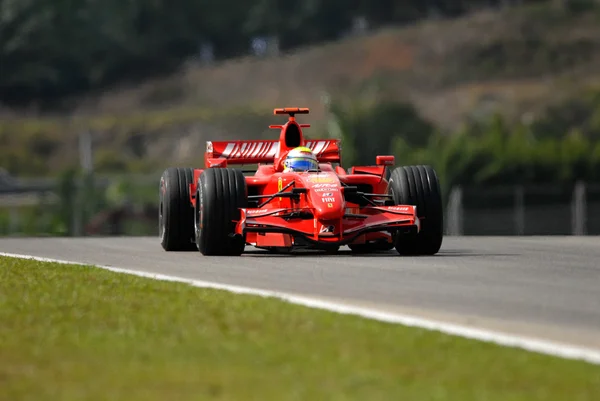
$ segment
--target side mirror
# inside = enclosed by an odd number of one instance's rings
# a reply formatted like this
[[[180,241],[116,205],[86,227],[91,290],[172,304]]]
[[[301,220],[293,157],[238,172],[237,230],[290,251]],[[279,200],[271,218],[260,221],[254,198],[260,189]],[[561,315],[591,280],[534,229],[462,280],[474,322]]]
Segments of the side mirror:
[[[395,156],[391,155],[380,155],[376,156],[376,165],[381,166],[390,166],[395,164]]]
[[[206,167],[209,168],[226,168],[227,166],[227,159],[223,158],[208,158],[206,161]]]

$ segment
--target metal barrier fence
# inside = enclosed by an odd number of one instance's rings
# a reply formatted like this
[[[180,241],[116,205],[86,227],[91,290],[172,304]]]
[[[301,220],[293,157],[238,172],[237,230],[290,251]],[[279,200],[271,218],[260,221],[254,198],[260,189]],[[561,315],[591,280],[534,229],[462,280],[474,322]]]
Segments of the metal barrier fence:
[[[44,236],[48,235],[75,236],[98,235],[157,235],[158,197],[158,185],[160,174],[130,175],[107,177],[96,176],[93,180],[87,181],[85,177],[75,177],[66,181],[58,179],[28,180],[16,180],[8,185],[0,186],[0,236]]]
[[[579,182],[572,186],[547,185],[541,186],[529,186],[519,185],[496,187],[453,187],[446,206],[446,234],[451,235],[600,235],[600,184]]]

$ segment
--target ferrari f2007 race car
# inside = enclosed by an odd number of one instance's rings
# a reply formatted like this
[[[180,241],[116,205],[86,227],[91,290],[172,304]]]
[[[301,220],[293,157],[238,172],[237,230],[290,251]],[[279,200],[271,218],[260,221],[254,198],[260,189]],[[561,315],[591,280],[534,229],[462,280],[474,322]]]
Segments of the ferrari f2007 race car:
[[[247,245],[274,251],[290,251],[303,248],[335,252],[344,244],[353,251],[362,253],[396,249],[400,255],[434,255],[440,250],[443,237],[443,214],[439,182],[435,171],[429,166],[408,166],[387,170],[396,163],[394,156],[378,155],[373,166],[355,166],[345,170],[341,165],[341,144],[339,139],[306,140],[301,130],[311,125],[298,123],[295,114],[309,114],[308,108],[283,108],[274,110],[274,114],[288,114],[286,124],[269,126],[280,131],[279,140],[207,141],[204,168],[167,168],[160,178],[159,229],[161,245],[167,251],[199,250],[203,255],[242,255]],[[286,168],[286,157],[299,148],[315,160],[310,168],[298,170]],[[258,166],[250,172],[230,166],[245,164]]]

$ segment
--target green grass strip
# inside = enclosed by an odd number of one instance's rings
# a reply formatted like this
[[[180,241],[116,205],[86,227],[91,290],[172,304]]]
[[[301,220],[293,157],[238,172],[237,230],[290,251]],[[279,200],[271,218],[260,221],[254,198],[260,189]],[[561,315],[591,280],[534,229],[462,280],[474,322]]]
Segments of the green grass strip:
[[[312,309],[258,296],[236,295],[223,291],[196,288],[182,283],[164,282],[93,268],[0,257],[0,400],[204,400],[393,400],[597,400],[600,393],[600,366],[507,348],[429,331]]]

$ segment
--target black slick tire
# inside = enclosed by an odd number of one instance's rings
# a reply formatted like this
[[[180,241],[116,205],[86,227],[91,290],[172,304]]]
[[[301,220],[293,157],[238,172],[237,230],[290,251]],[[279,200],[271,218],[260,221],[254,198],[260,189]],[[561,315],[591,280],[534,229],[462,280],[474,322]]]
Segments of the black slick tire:
[[[196,207],[194,213],[195,236],[197,248],[205,256],[238,256],[243,253],[245,246],[245,238],[234,235],[235,226],[240,217],[239,209],[247,207],[247,188],[245,178],[241,170],[229,168],[208,168],[200,175],[196,197]]]
[[[194,172],[192,168],[177,168],[173,167],[165,170],[161,176],[159,188],[159,236],[162,248],[166,251],[192,251],[197,249],[194,240],[194,210],[190,201],[189,186],[193,181]]]
[[[389,182],[388,192],[393,196],[394,204],[399,205],[417,205],[417,215],[421,220],[421,228],[419,234],[413,235],[397,234],[395,240],[395,248],[402,255],[435,255],[441,247],[443,238],[443,210],[439,180],[435,171],[431,166],[418,165],[412,166],[398,167],[392,171]]]

